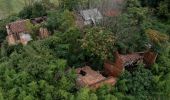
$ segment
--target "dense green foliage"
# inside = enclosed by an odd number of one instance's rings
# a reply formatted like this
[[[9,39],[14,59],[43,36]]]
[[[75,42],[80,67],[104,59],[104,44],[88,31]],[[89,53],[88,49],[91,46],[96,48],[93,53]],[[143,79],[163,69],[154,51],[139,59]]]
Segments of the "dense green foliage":
[[[158,7],[159,10],[158,15],[166,20],[169,20],[170,18],[170,1],[168,0],[163,0],[165,1],[161,1],[159,5],[159,9]]]
[[[106,30],[102,28],[90,28],[92,29],[88,29],[85,31],[85,35],[82,40],[82,48],[86,49],[88,53],[89,52],[91,54],[99,56],[102,59],[107,59],[109,55],[112,55],[111,51],[112,53],[114,50],[115,38],[111,32]]]
[[[65,11],[55,11],[49,12],[48,16],[49,18],[47,21],[46,25],[49,30],[54,31],[58,29],[59,30],[63,32],[63,31],[67,31],[66,30],[75,26],[75,20],[74,22],[75,19],[73,13],[67,10],[63,10]]]
[[[58,6],[58,0],[0,0],[0,19],[4,18],[12,14],[15,14],[21,11],[26,5],[30,5],[34,3],[34,2],[38,2],[42,1],[43,6],[47,8],[48,9],[54,8],[54,7]]]
[[[139,66],[132,71],[134,72],[125,71],[125,72],[120,78],[117,85],[118,85],[117,87],[118,91],[119,91],[125,94],[126,95],[131,96],[135,96],[136,99],[144,99],[146,100],[148,97],[152,96],[152,91],[153,93],[152,89],[156,87],[153,87],[153,75],[150,71],[150,70],[144,68],[143,65],[139,65]]]
[[[23,8],[23,10],[19,12],[19,17],[25,19],[34,18],[44,16],[48,13],[46,13],[46,8],[41,4],[43,3],[39,3],[37,2],[32,5],[29,5]]]
[[[0,40],[1,44],[0,67],[0,100],[146,100],[150,99],[157,100],[167,100],[170,96],[170,44],[169,37],[170,33],[169,0],[127,0],[122,13],[119,16],[106,18],[105,23],[96,25],[95,27],[84,27],[82,30],[76,27],[74,11],[81,5],[87,5],[83,7],[88,7],[91,0],[59,0],[59,7],[54,5],[48,0],[46,1],[42,0],[42,2],[34,3],[23,8],[23,9],[18,15],[12,15],[4,20],[0,20]],[[127,70],[119,77],[115,86],[109,86],[105,85],[95,91],[85,88],[77,89],[75,82],[76,77],[75,68],[87,65],[91,66],[94,69],[103,71],[103,60],[107,59],[114,60],[113,52],[117,50],[120,52],[125,54],[137,51],[142,51],[148,49],[147,45],[151,45],[151,49],[158,53],[158,57],[155,64],[146,68],[142,63],[136,66],[128,66],[130,67],[134,67],[133,70]],[[46,27],[51,31],[52,35],[45,39],[41,40],[32,41],[26,46],[19,45],[9,46],[5,39],[7,34],[6,32],[5,25],[10,22],[17,20],[18,16],[23,19],[44,16],[46,14],[48,18],[45,24],[44,22],[42,27]]]
[[[60,3],[59,4],[60,8],[63,9],[73,10],[77,7],[79,2],[81,1],[77,0],[59,0]]]

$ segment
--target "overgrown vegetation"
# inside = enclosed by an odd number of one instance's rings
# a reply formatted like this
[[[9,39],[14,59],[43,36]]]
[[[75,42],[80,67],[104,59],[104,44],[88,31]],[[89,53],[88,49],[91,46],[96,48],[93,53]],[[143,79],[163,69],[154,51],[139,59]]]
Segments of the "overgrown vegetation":
[[[122,13],[116,17],[110,17],[105,20],[108,23],[96,25],[95,27],[84,27],[84,29],[80,29],[76,27],[74,11],[78,9],[80,5],[87,5],[83,7],[89,7],[89,0],[82,1],[80,0],[59,0],[59,6],[54,5],[50,2],[36,2],[23,8],[23,10],[16,15],[12,15],[0,21],[0,40],[1,44],[0,69],[0,100],[149,100],[168,100],[170,96],[170,45],[169,37],[170,33],[170,22],[169,0],[162,0],[158,2],[158,0],[132,0],[127,0],[127,1]],[[103,70],[103,60],[108,59],[114,59],[113,52],[117,50],[122,53],[126,54],[129,53],[151,49],[158,53],[158,58],[156,62],[153,66],[150,66],[146,69],[142,63],[137,66],[133,71],[126,70],[118,79],[116,85],[111,87],[106,85],[94,91],[86,88],[77,89],[75,82],[76,77],[75,68],[85,66],[83,65],[88,65],[97,70]],[[6,24],[21,18],[25,19],[38,17],[46,15],[49,19],[42,25],[51,31],[52,35],[46,39],[33,41],[26,46],[19,45],[9,46],[5,38],[7,34],[5,27]]]

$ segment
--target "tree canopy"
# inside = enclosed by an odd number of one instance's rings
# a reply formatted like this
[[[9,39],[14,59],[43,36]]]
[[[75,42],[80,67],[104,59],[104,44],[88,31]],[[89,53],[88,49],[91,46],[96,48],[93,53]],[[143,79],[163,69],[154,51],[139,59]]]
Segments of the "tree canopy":
[[[58,5],[54,4],[48,0],[43,0],[39,2],[35,2],[29,0],[25,3],[28,3],[18,14],[12,15],[4,19],[0,20],[0,40],[1,44],[0,53],[1,51],[0,60],[0,100],[144,100],[153,99],[155,100],[160,99],[165,100],[169,99],[170,95],[170,43],[169,39],[170,31],[170,22],[169,0],[127,0],[124,5],[119,15],[115,16],[106,16],[102,13],[104,19],[96,25],[88,25],[81,28],[77,27],[77,13],[84,8],[89,9],[92,2],[101,3],[101,0],[96,1],[90,0],[59,0]],[[106,78],[108,76],[103,73],[104,71],[103,62],[108,59],[114,61],[115,56],[112,54],[116,51],[118,51],[122,54],[126,54],[144,51],[150,50],[158,54],[155,64],[146,67],[144,63],[136,63],[138,64],[127,66],[134,70],[129,70],[125,67],[124,71],[120,77],[117,77],[117,83],[113,86],[107,85],[105,84],[98,89],[92,91],[89,87],[78,88],[76,82],[77,75],[75,69],[86,65],[90,66],[95,70],[102,73]],[[24,46],[20,44],[11,46],[9,45],[6,39],[7,34],[6,29],[6,25],[11,22],[22,19],[28,19],[42,16],[47,16],[47,21],[37,26],[36,25],[26,26],[32,30],[40,26],[47,28],[52,35],[44,39],[40,39],[36,38]],[[37,31],[31,33],[34,34],[38,34]],[[100,7],[99,11],[103,11]]]

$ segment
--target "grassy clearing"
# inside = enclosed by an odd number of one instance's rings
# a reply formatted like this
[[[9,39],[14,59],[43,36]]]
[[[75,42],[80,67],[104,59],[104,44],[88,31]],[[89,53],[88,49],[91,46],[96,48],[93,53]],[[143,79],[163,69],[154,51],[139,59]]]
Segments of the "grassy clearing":
[[[24,0],[0,0],[0,19],[4,18],[5,17],[10,15],[11,14],[18,13],[24,6],[25,5]],[[49,0],[52,2],[56,4],[58,3],[58,0]],[[41,1],[39,0],[33,0],[36,1]]]

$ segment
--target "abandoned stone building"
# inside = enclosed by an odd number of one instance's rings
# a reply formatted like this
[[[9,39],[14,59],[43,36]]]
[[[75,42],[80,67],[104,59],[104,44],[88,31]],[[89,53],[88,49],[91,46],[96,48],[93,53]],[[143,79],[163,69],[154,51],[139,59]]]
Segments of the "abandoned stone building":
[[[7,25],[6,24],[7,34],[6,40],[7,39],[9,45],[15,45],[19,43],[23,44],[24,45],[25,45],[30,41],[32,40],[30,29],[29,30],[27,23],[28,25],[28,22],[32,24],[33,25],[39,24],[46,20],[46,17],[41,17],[33,19],[20,20],[10,23]],[[39,36],[40,38],[44,38],[48,36],[49,34],[48,30],[45,28],[40,28],[39,32]]]
[[[77,12],[79,13],[75,13],[76,21],[77,26],[80,28],[82,28],[87,25],[97,25],[95,24],[99,23],[103,21],[104,23],[105,19],[105,18],[110,17],[115,17],[119,15],[122,11],[123,6],[124,4],[124,0],[104,0],[100,2],[90,2],[90,6],[89,7],[84,9],[84,8],[79,11]]]
[[[116,79],[122,74],[125,69],[125,68],[129,68],[134,66],[142,62],[144,63],[146,67],[151,65],[155,63],[157,56],[157,54],[153,52],[149,51],[145,51],[147,52],[138,52],[124,55],[120,54],[117,52],[115,52],[115,61],[113,62],[106,60],[104,63],[104,71],[105,75],[104,76],[100,73],[97,71],[92,70],[89,66],[86,66],[81,68],[77,68],[76,71],[76,72],[78,76],[76,82],[77,86],[80,87],[89,87],[91,89],[96,89],[100,87],[104,84],[112,85],[112,86],[116,84]]]
[[[89,66],[84,66],[86,67],[78,68],[77,67],[76,72],[78,76],[76,82],[77,86],[80,87],[88,87],[92,89],[96,89],[103,85],[103,84],[107,84],[114,85],[116,82],[116,78],[112,77],[113,76],[108,77],[104,77],[103,75],[96,71],[92,70]]]
[[[85,10],[80,11],[80,13],[84,20],[84,25],[87,25],[92,24],[96,25],[96,23],[100,21],[103,17],[99,10],[96,8],[95,9],[91,9]]]
[[[138,52],[130,54],[125,55],[119,54],[117,51],[115,54],[115,58],[116,56],[115,62],[107,61],[109,60],[105,61],[104,66],[106,74],[110,76],[117,77],[123,72],[125,68],[127,68],[132,67],[141,62],[143,62],[144,63],[146,67],[151,65],[155,63],[157,56],[157,54],[153,52],[149,51],[145,51],[147,52]]]
[[[81,29],[86,26],[89,25],[95,26],[96,24],[100,22],[103,18],[103,16],[100,11],[96,8],[92,9],[88,9],[82,10],[79,11],[81,12],[77,13],[74,14],[76,19],[75,22],[77,27]]]

